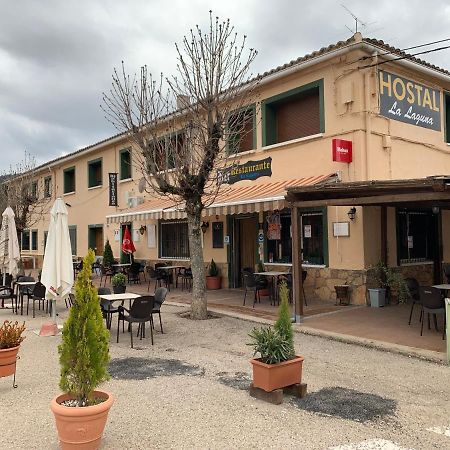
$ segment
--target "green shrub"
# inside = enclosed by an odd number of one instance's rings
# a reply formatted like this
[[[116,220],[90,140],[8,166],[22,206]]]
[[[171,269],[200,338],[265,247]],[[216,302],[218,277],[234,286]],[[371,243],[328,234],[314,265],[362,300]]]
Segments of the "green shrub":
[[[116,287],[121,286],[125,286],[127,282],[127,280],[126,276],[122,273],[118,273],[114,275],[111,280],[113,286]]]
[[[278,319],[273,327],[268,327],[254,328],[249,335],[252,340],[248,345],[252,346],[254,350],[254,357],[259,353],[261,361],[267,364],[275,364],[295,358],[293,332],[288,303],[288,296],[289,292],[286,283],[282,282],[280,289],[280,297],[281,301],[278,313]]]
[[[107,240],[105,244],[103,255],[103,265],[107,267],[111,267],[114,263],[114,258],[111,246],[109,242],[109,240]]]
[[[13,322],[11,321],[5,320],[0,328],[0,349],[6,349],[13,348],[19,346],[24,339],[26,338],[21,335],[25,329],[25,322],[21,325],[19,325],[18,321]]]
[[[217,277],[219,275],[219,271],[217,266],[213,258],[212,260],[209,267],[209,276],[213,277]]]
[[[69,316],[64,325],[61,344],[59,346],[60,363],[61,369],[60,388],[65,392],[74,397],[78,406],[87,406],[96,402],[93,392],[99,384],[109,379],[107,368],[109,360],[109,331],[104,327],[97,291],[91,280],[92,266],[95,257],[93,250],[89,251],[83,262],[83,268],[77,278],[75,286],[75,296],[76,300],[70,311]]]

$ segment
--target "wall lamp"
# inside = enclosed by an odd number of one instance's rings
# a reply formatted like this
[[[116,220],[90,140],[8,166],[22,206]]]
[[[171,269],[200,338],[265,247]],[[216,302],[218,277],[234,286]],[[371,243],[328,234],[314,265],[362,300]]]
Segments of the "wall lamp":
[[[209,227],[209,222],[202,222],[201,226],[200,226],[203,233],[204,235]]]
[[[147,228],[146,225],[141,225],[141,227],[139,228],[139,232],[141,235],[145,235],[144,234]]]
[[[357,208],[353,207],[348,211],[347,215],[348,214],[349,219],[353,221],[355,219],[356,215],[356,209]]]

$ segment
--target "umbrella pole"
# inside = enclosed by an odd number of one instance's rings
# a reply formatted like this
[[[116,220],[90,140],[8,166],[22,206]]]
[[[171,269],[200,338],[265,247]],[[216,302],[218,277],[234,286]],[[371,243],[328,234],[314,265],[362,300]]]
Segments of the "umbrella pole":
[[[56,324],[56,299],[53,299],[51,300],[52,304],[52,319],[55,324]]]

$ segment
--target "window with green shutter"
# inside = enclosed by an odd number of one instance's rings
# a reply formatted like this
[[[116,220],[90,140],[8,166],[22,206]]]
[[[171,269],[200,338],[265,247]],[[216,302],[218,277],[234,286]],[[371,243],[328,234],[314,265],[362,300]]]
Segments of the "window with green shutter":
[[[88,187],[90,188],[100,186],[102,185],[102,158],[101,158],[88,162]]]
[[[129,149],[124,149],[119,152],[120,165],[120,180],[130,179],[132,177],[131,172],[131,150]]]
[[[49,175],[49,177],[44,178],[44,198],[50,198],[51,196],[51,189],[52,183],[52,179]]]
[[[38,230],[32,230],[31,235],[31,250],[38,250]]]
[[[450,93],[446,93],[444,97],[445,99],[445,142],[450,143]]]
[[[267,99],[262,102],[262,117],[263,139],[263,146],[271,145],[318,134],[324,132],[324,116],[323,79],[313,82]]]
[[[75,167],[72,167],[65,169],[63,173],[64,181],[64,194],[68,193],[75,192]]]
[[[77,229],[76,225],[72,225],[70,226],[69,227],[69,234],[71,243],[71,247],[72,255],[77,255]]]

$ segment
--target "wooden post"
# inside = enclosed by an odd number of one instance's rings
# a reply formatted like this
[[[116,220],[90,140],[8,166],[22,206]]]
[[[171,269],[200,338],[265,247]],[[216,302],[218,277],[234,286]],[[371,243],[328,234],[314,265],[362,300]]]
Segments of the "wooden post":
[[[385,206],[381,206],[381,261],[386,267],[388,262],[387,241],[387,207]]]
[[[303,290],[302,286],[303,282],[302,277],[301,254],[300,236],[299,217],[299,211],[296,206],[292,206],[291,211],[292,235],[292,266],[293,280],[292,284],[293,288],[293,295],[295,310],[295,322],[298,323],[302,322],[303,316]]]

